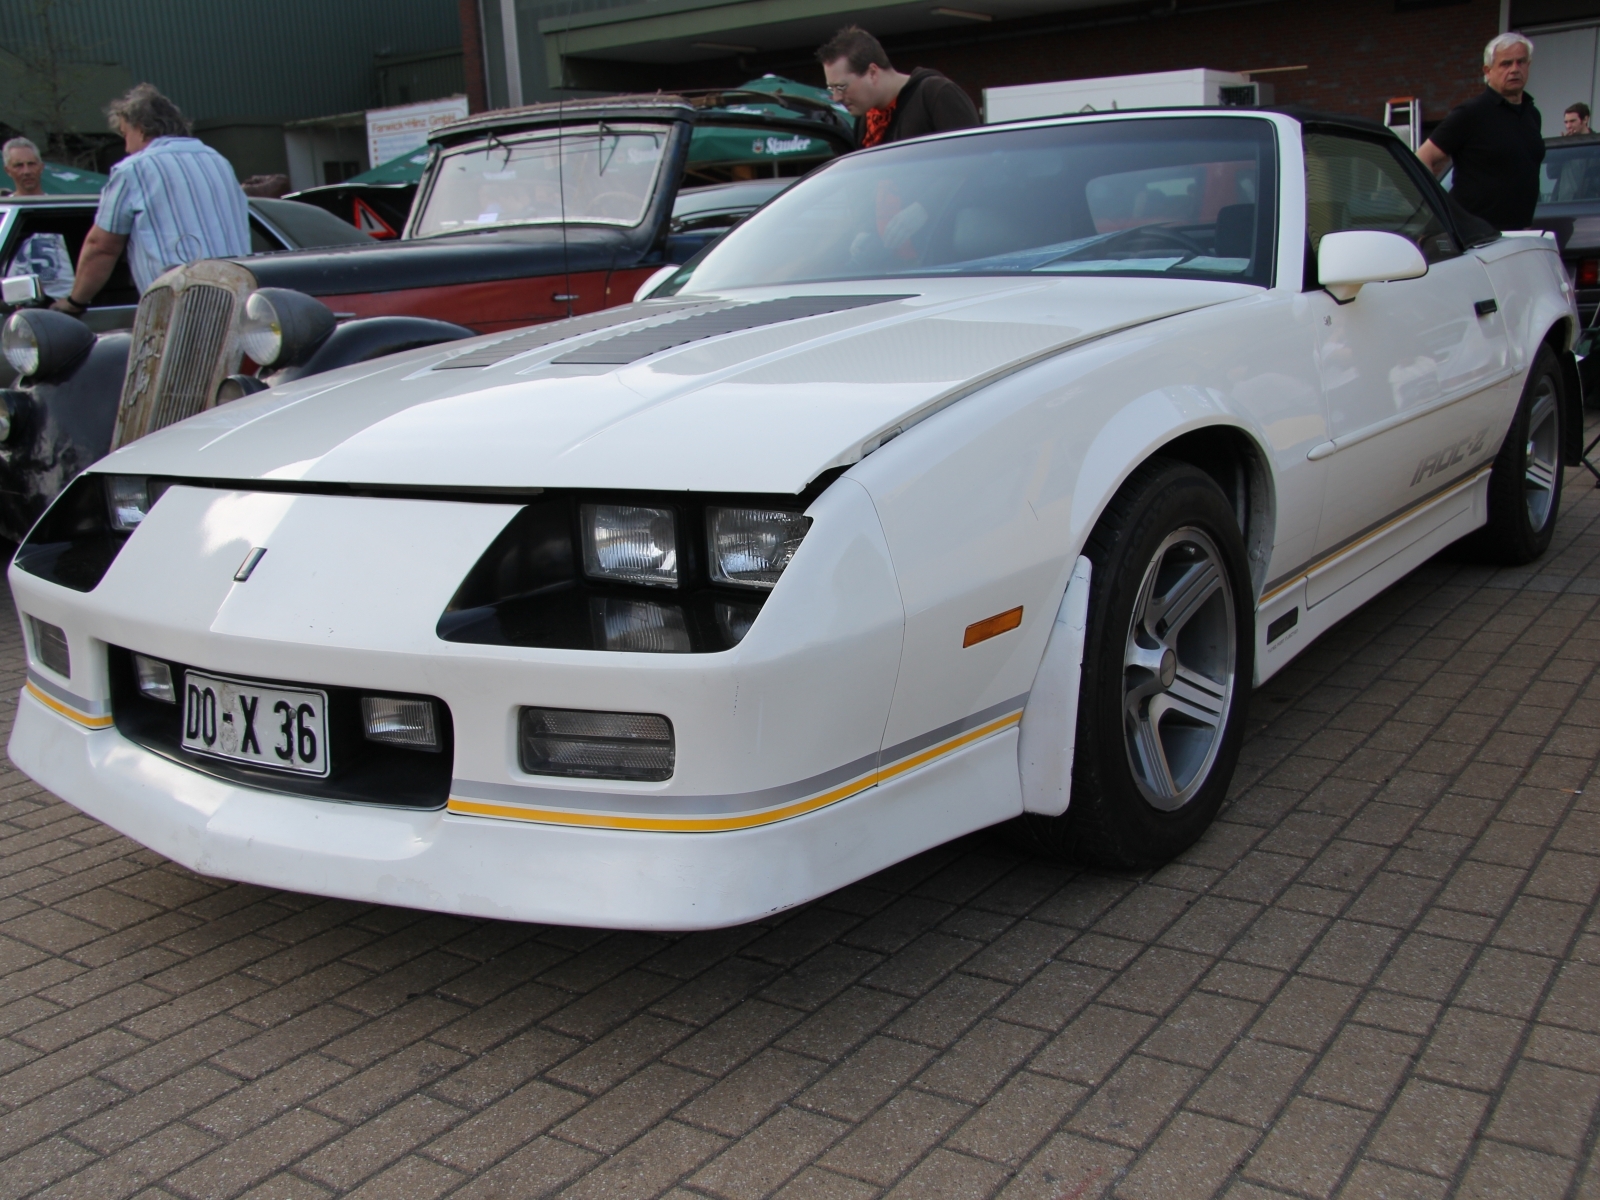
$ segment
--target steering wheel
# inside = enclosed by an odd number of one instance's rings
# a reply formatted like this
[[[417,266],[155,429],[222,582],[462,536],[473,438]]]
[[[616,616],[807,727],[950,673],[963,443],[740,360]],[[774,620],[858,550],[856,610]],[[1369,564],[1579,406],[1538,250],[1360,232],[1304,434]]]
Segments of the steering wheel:
[[[1124,231],[1112,241],[1133,240],[1142,237],[1166,242],[1183,249],[1193,256],[1205,256],[1208,251],[1186,235],[1168,227],[1155,225],[1137,226]]]

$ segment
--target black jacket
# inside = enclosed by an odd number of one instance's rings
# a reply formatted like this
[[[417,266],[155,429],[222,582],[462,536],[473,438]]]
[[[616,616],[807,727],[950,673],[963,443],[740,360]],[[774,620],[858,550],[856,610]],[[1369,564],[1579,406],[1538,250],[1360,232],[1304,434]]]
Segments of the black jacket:
[[[963,89],[936,70],[918,67],[912,72],[898,96],[882,143],[896,142],[935,133],[977,126],[981,123],[976,107]],[[865,128],[864,119],[857,119],[858,143]]]

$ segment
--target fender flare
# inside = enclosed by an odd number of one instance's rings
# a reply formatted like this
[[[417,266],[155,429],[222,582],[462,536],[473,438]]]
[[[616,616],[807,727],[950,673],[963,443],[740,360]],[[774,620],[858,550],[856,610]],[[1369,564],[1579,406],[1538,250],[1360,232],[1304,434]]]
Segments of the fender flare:
[[[477,336],[475,331],[449,322],[413,316],[381,316],[346,322],[338,326],[303,364],[286,368],[270,375],[268,382],[273,386],[406,350]]]
[[[1018,741],[1018,759],[1024,812],[1058,816],[1069,808],[1084,649],[1092,578],[1092,563],[1082,554],[1076,560],[1022,715]]]

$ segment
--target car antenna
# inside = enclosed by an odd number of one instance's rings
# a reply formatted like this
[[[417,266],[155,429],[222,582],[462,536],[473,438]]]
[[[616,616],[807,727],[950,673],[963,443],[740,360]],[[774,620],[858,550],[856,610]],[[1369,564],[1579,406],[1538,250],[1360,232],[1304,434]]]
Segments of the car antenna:
[[[568,0],[565,25],[561,34],[558,54],[562,67],[562,86],[558,101],[558,131],[557,142],[558,188],[560,199],[560,222],[562,242],[563,286],[562,297],[566,307],[566,315],[569,319],[573,314],[573,295],[571,281],[564,173],[564,143],[565,125],[564,118],[566,63],[564,51],[572,17],[572,0]]]

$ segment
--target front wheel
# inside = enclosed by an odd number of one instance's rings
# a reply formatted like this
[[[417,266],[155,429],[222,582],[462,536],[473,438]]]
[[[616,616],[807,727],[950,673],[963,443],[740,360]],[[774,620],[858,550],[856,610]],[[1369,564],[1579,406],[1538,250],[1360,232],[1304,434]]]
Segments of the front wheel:
[[[1563,464],[1561,454],[1564,412],[1560,363],[1548,346],[1540,346],[1508,433],[1494,462],[1488,489],[1488,520],[1485,526],[1464,540],[1469,551],[1478,559],[1502,565],[1523,565],[1543,556],[1552,539],[1560,507]]]
[[[1070,806],[1061,817],[1028,816],[1026,825],[1046,849],[1110,868],[1139,868],[1164,863],[1197,840],[1214,818],[1225,796],[1238,755],[1253,666],[1253,611],[1244,543],[1231,505],[1210,477],[1188,464],[1156,459],[1140,467],[1114,498],[1084,549],[1094,566]]]

